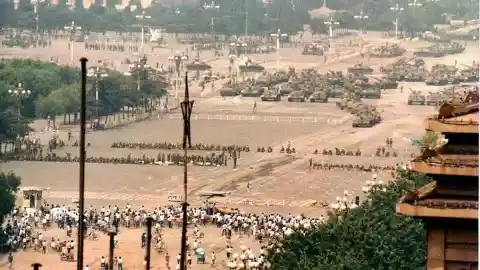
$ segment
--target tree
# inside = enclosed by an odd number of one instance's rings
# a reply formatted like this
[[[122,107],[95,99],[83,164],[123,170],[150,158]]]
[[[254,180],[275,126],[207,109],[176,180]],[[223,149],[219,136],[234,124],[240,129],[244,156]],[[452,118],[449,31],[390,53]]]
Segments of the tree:
[[[425,265],[426,232],[421,221],[409,217],[399,216],[395,214],[395,205],[404,192],[416,189],[428,182],[428,178],[417,174],[401,171],[396,181],[392,182],[385,186],[385,191],[379,189],[368,195],[368,199],[355,209],[349,209],[337,215],[331,213],[326,223],[307,231],[297,232],[286,238],[280,243],[282,247],[276,247],[269,251],[267,259],[271,264],[271,269],[285,270],[306,269],[349,269],[353,270],[370,269],[423,270]]]
[[[4,218],[7,215],[11,213],[15,206],[15,196],[21,183],[21,177],[17,176],[12,172],[5,173],[0,171],[0,224],[3,224]]]

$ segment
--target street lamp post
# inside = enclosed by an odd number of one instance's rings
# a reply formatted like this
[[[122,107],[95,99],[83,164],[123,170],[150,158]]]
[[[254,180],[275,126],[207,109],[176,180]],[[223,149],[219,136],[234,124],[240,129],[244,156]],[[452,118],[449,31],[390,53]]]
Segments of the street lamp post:
[[[12,89],[9,89],[8,92],[11,96],[17,98],[19,103],[18,109],[17,112],[17,120],[20,120],[21,116],[21,106],[22,100],[28,98],[29,95],[30,97],[31,92],[32,91],[24,88],[23,87],[21,83],[18,83],[16,88]],[[16,134],[19,135],[21,134]]]
[[[329,29],[329,51],[332,50],[333,50],[333,25],[339,25],[339,22],[333,21],[333,17],[330,17],[329,21],[324,22],[325,25],[328,25]]]
[[[187,57],[177,54],[169,57],[168,60],[174,62],[175,66],[175,81],[174,83],[175,99],[179,100],[178,99],[179,83],[179,79],[181,67],[183,61],[187,60]]]
[[[247,39],[248,33],[248,0],[245,0],[245,39]]]
[[[100,119],[99,118],[99,82],[105,78],[108,77],[108,73],[105,70],[101,65],[101,61],[98,61],[99,66],[98,64],[97,66],[92,68],[86,75],[94,80],[95,90],[95,100],[96,120]]]
[[[414,14],[414,16],[416,12],[416,8],[422,6],[422,4],[417,2],[417,0],[413,0],[413,2],[408,3],[409,8],[410,7],[413,7]]]
[[[355,19],[363,21],[363,20],[367,20],[369,17],[368,15],[364,15],[364,14],[363,10],[362,10],[359,15],[354,16]],[[361,47],[363,50],[364,42],[364,32],[363,23],[361,23]]]
[[[130,73],[134,73],[135,72],[137,76],[137,90],[140,91],[141,87],[140,73],[150,68],[150,67],[147,63],[147,58],[144,54],[144,56],[138,59],[132,64],[129,66],[130,72]]]
[[[74,63],[74,49],[75,35],[77,32],[78,31],[82,29],[81,27],[77,26],[76,27],[74,20],[73,22],[72,20],[71,25],[68,25],[64,26],[64,29],[70,32],[70,51],[71,55],[70,55],[72,66]]]
[[[141,47],[142,53],[144,50],[144,25],[143,21],[146,19],[151,19],[151,16],[145,14],[145,10],[144,12],[143,10],[141,15],[138,15],[134,16],[138,19],[142,20],[141,27]]]
[[[395,27],[395,39],[398,39],[398,32],[399,16],[400,12],[404,10],[404,8],[400,7],[397,3],[394,7],[390,7],[390,10],[394,12],[395,12],[395,21],[393,22]]]
[[[271,34],[271,36],[276,38],[276,64],[277,70],[280,70],[280,39],[287,36],[287,34],[283,33],[281,33],[280,29],[277,29],[277,33],[275,34]]]

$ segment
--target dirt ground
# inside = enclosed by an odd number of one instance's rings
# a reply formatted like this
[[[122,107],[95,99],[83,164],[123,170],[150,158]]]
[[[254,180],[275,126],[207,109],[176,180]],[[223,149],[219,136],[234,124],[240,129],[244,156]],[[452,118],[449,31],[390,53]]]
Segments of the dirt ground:
[[[373,174],[356,171],[310,169],[307,162],[311,156],[315,162],[352,164],[393,165],[408,162],[411,154],[417,151],[411,144],[411,140],[420,138],[423,133],[423,119],[436,111],[432,106],[407,106],[408,88],[425,92],[434,91],[438,88],[427,86],[423,83],[401,83],[405,90],[402,94],[399,89],[383,91],[381,99],[364,101],[378,106],[384,119],[383,123],[368,129],[355,129],[351,127],[351,116],[335,107],[335,99],[330,99],[328,104],[290,103],[284,101],[277,103],[264,103],[257,100],[257,112],[254,118],[251,112],[254,99],[237,97],[223,99],[214,89],[202,95],[196,94],[192,127],[192,143],[233,144],[251,146],[252,152],[242,154],[236,170],[231,166],[206,168],[189,166],[189,199],[193,205],[202,203],[201,192],[218,191],[230,191],[231,195],[218,200],[219,204],[237,207],[246,212],[299,213],[310,215],[323,215],[327,209],[309,206],[312,201],[331,202],[346,190],[361,196],[361,189],[366,180],[371,180]],[[151,207],[167,204],[168,194],[180,194],[182,189],[182,166],[86,164],[86,205],[127,204]],[[92,144],[87,150],[87,156],[110,156],[123,157],[129,154],[135,157],[145,155],[153,157],[166,150],[113,149],[109,147],[113,141],[159,142],[181,142],[182,124],[178,113],[161,119],[155,119],[133,124],[123,128],[87,134],[87,141]],[[46,188],[44,195],[48,202],[68,204],[78,196],[78,164],[22,162],[1,163],[2,170],[13,170],[23,178],[23,185]],[[315,67],[321,72],[332,70],[343,70],[360,61],[375,68],[377,75],[379,67],[396,59],[361,58],[358,51],[346,56],[332,58],[326,66],[322,57],[301,56],[301,48],[282,50],[282,66],[294,66],[298,70],[308,67]],[[143,255],[139,249],[140,230],[124,230],[120,236],[120,247],[116,253],[128,257],[128,269],[140,269]],[[2,53],[12,56],[48,59],[55,53],[64,64],[70,60],[67,43],[60,41],[54,44],[55,48],[33,50],[11,49],[2,49]],[[428,66],[438,63],[452,64],[456,59],[459,64],[470,64],[473,59],[478,59],[478,44],[470,44],[464,53],[435,59],[425,59]],[[37,259],[49,268],[60,259],[55,255],[50,254],[43,256],[36,252],[17,253],[16,269],[27,269],[30,262]],[[98,263],[100,256],[107,255],[107,239],[103,236],[96,242],[87,242],[87,252],[85,261]],[[83,46],[78,45],[77,57],[86,56],[92,61],[107,58],[118,64],[129,53],[111,53],[100,51],[83,51]],[[312,155],[314,150],[332,149],[336,147],[354,151],[361,148],[363,157],[330,156]],[[397,152],[398,157],[374,157],[376,148],[383,145],[387,137],[394,137],[393,150]],[[207,254],[217,246],[223,246],[218,229],[205,229]],[[178,229],[173,229],[167,244],[173,261],[178,249]],[[268,69],[275,68],[275,54],[252,56],[257,61],[265,63]],[[153,62],[165,62],[172,49],[158,49],[151,58]],[[225,58],[211,62],[215,70],[226,70],[229,61]],[[289,143],[296,148],[297,153],[293,155],[280,154],[279,149]],[[408,50],[426,45],[422,41],[401,41]],[[60,150],[57,154],[71,153],[78,156],[78,148],[68,146]],[[275,153],[259,153],[255,152],[256,146],[273,147]],[[366,36],[367,41],[374,45],[384,41],[378,35]],[[163,258],[154,254],[155,269],[163,269]],[[33,126],[38,130],[45,126],[45,122],[39,119]],[[37,132],[31,136],[41,137],[44,143],[49,134]],[[379,179],[391,180],[390,174],[379,173]],[[62,264],[62,269],[73,269],[74,263]],[[207,52],[200,56],[207,60],[211,53]],[[252,241],[237,239],[253,246]],[[182,50],[182,46],[176,46],[175,50]],[[78,134],[74,132],[74,140],[78,139]],[[55,236],[57,231],[47,232]],[[233,246],[238,249],[240,241]],[[126,68],[119,64],[119,69]],[[66,139],[64,131],[61,136]]]

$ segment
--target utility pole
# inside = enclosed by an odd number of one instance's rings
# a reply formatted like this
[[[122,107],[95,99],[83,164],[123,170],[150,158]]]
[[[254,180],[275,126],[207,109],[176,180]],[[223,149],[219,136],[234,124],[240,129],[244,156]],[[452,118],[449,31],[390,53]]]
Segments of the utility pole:
[[[395,21],[393,22],[395,27],[395,39],[398,39],[398,32],[399,16],[400,12],[404,10],[404,8],[400,7],[397,3],[394,7],[390,7],[390,10],[394,12],[395,12]]]
[[[271,36],[276,38],[276,66],[278,72],[280,69],[280,39],[287,36],[287,34],[283,33],[281,33],[280,29],[277,29],[277,33],[275,34],[271,34]]]
[[[137,15],[135,16],[136,18],[141,20],[142,21],[141,26],[141,46],[142,54],[144,51],[144,25],[143,21],[146,19],[151,19],[151,16],[145,14],[145,10],[144,12],[143,10],[141,15]]]
[[[329,29],[329,51],[332,51],[333,49],[333,25],[339,25],[339,22],[333,21],[333,17],[331,16],[330,15],[329,21],[324,22],[325,25],[328,25]]]
[[[181,246],[181,251],[180,270],[187,270],[186,259],[187,247],[187,218],[188,196],[188,164],[187,160],[188,152],[188,148],[191,147],[191,126],[190,124],[194,101],[189,99],[188,79],[187,74],[189,73],[185,73],[185,96],[184,100],[181,104],[182,113],[184,126],[183,133],[184,165],[184,195],[182,207],[182,217],[183,219],[182,223]]]
[[[367,20],[369,17],[368,15],[364,15],[363,9],[359,15],[354,16],[355,19],[363,21],[363,20]],[[364,25],[365,24],[361,23],[361,49],[363,49],[364,45]]]
[[[76,26],[74,20],[73,22],[72,20],[71,25],[64,26],[64,29],[70,33],[70,42],[71,64],[74,65],[74,50],[75,36],[78,30],[79,32],[82,28],[78,26]]]

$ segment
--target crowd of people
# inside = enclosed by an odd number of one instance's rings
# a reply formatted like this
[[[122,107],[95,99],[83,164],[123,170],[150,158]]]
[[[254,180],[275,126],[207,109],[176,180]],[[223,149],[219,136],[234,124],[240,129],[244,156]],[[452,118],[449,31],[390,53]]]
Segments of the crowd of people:
[[[267,250],[275,249],[278,241],[296,231],[310,228],[325,221],[324,217],[311,218],[300,215],[258,214],[244,213],[236,209],[217,208],[214,203],[205,202],[201,207],[192,207],[188,209],[189,236],[187,240],[188,256],[187,264],[192,265],[192,256],[195,256],[198,264],[208,264],[215,266],[219,263],[231,269],[265,269]],[[45,254],[53,251],[59,254],[61,261],[72,261],[74,257],[75,244],[73,231],[78,225],[80,215],[77,207],[70,207],[63,205],[50,205],[46,204],[37,210],[22,210],[17,208],[7,220],[4,230],[9,239],[8,243],[13,252],[30,251],[36,251]],[[86,240],[98,239],[98,233],[102,231],[115,230],[120,235],[123,230],[145,228],[149,216],[153,219],[153,228],[155,239],[153,248],[162,247],[161,251],[165,256],[165,264],[169,270],[176,262],[176,269],[179,269],[179,254],[175,263],[170,261],[169,251],[163,237],[164,231],[181,227],[182,221],[182,207],[177,205],[170,205],[159,207],[149,210],[143,206],[135,210],[128,204],[122,208],[116,205],[105,206],[98,208],[91,206],[84,213]],[[224,254],[217,254],[213,251],[209,254],[205,254],[204,239],[213,235],[206,236],[202,229],[208,226],[218,229],[218,234],[225,240]],[[250,247],[242,246],[234,248],[232,241],[233,234],[239,237],[250,237],[260,243],[261,248],[254,252]],[[59,236],[48,239],[45,235],[54,226],[65,231],[64,237]],[[124,266],[124,259],[119,255],[114,261],[115,269],[121,270]],[[142,249],[146,247],[146,234],[142,231],[139,244]],[[100,269],[108,269],[107,261],[103,255],[100,259]],[[118,240],[115,240],[115,246],[118,247]]]

